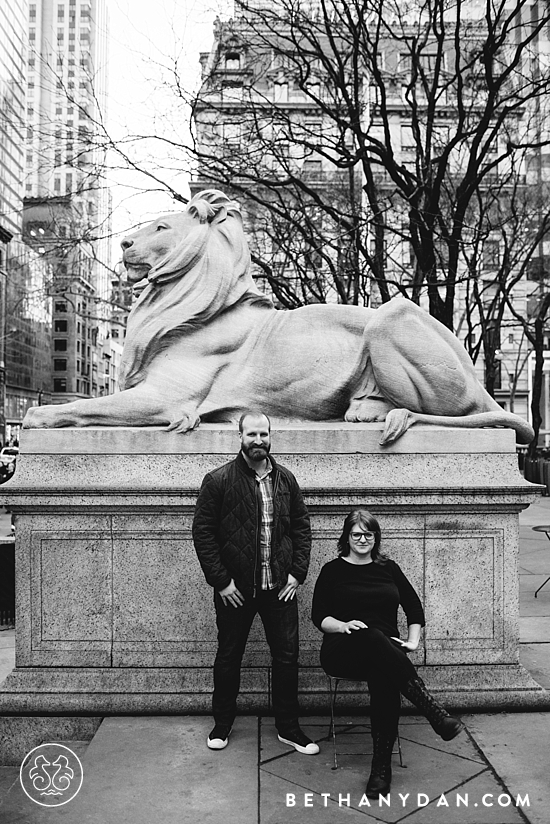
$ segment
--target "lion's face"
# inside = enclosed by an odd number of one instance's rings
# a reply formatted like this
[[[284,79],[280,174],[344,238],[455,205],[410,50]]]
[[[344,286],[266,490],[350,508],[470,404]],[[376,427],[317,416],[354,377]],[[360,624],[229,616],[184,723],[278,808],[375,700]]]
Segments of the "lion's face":
[[[128,280],[132,282],[136,282],[146,277],[151,269],[155,266],[180,244],[182,240],[196,223],[195,218],[188,212],[181,212],[162,216],[146,226],[123,239],[121,246],[123,250],[123,262],[126,268]]]

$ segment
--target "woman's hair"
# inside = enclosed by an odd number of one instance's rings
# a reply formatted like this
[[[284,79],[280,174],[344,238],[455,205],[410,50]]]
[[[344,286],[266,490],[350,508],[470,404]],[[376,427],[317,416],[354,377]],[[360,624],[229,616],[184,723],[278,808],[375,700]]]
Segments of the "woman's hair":
[[[387,561],[387,557],[384,553],[380,552],[381,534],[380,524],[377,520],[367,509],[358,508],[351,511],[345,519],[342,533],[339,538],[337,544],[337,548],[339,556],[346,556],[350,553],[349,538],[351,531],[354,526],[360,526],[366,531],[374,532],[375,537],[374,544],[371,555],[373,562],[383,564]]]

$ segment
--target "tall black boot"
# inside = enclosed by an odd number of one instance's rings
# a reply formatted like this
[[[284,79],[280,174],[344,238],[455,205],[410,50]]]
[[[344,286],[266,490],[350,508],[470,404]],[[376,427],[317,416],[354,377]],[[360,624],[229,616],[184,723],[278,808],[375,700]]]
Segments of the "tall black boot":
[[[395,735],[390,734],[378,731],[372,731],[373,745],[373,754],[371,768],[371,772],[366,787],[367,798],[378,800],[380,794],[385,796],[390,790],[391,780],[392,776],[391,765],[392,752],[395,739]]]
[[[443,740],[448,741],[457,736],[464,728],[462,722],[457,718],[450,715],[435,699],[428,691],[420,676],[408,680],[401,688],[402,694],[418,708],[427,719],[434,730]]]

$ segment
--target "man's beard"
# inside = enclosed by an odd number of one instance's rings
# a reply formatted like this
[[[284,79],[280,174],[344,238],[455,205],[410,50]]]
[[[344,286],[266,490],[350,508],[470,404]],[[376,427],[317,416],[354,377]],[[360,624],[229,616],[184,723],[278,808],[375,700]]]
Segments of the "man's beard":
[[[248,446],[243,443],[242,446],[242,450],[250,459],[254,461],[258,461],[266,458],[270,450],[270,444],[263,444],[260,446],[253,444]]]

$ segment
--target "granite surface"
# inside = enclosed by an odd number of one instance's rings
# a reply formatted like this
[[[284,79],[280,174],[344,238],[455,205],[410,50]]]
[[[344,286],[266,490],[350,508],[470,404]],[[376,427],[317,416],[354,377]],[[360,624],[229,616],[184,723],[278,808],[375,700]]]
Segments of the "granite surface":
[[[0,706],[19,712],[34,705],[44,711],[120,712],[127,711],[207,711],[210,701],[216,633],[211,589],[205,584],[190,537],[194,502],[204,472],[234,457],[238,441],[233,427],[212,425],[185,436],[156,430],[96,429],[29,431],[23,434],[16,478],[3,486],[0,495],[16,515],[17,591],[16,669],[0,687]],[[312,590],[321,565],[333,557],[343,518],[353,505],[370,507],[381,520],[384,550],[400,564],[417,589],[425,605],[427,625],[413,663],[423,666],[448,700],[465,706],[500,705],[516,700],[536,705],[547,696],[518,663],[518,512],[534,500],[539,488],[524,481],[518,471],[513,432],[505,430],[459,430],[415,426],[389,449],[378,446],[381,424],[286,426],[273,430],[273,453],[296,473],[312,516],[313,546],[309,576],[299,593],[301,682],[302,699],[309,706],[321,706],[326,698],[326,684],[317,663],[321,637],[309,619]],[[242,708],[261,711],[269,706],[270,659],[259,620],[253,626],[243,663]]]

